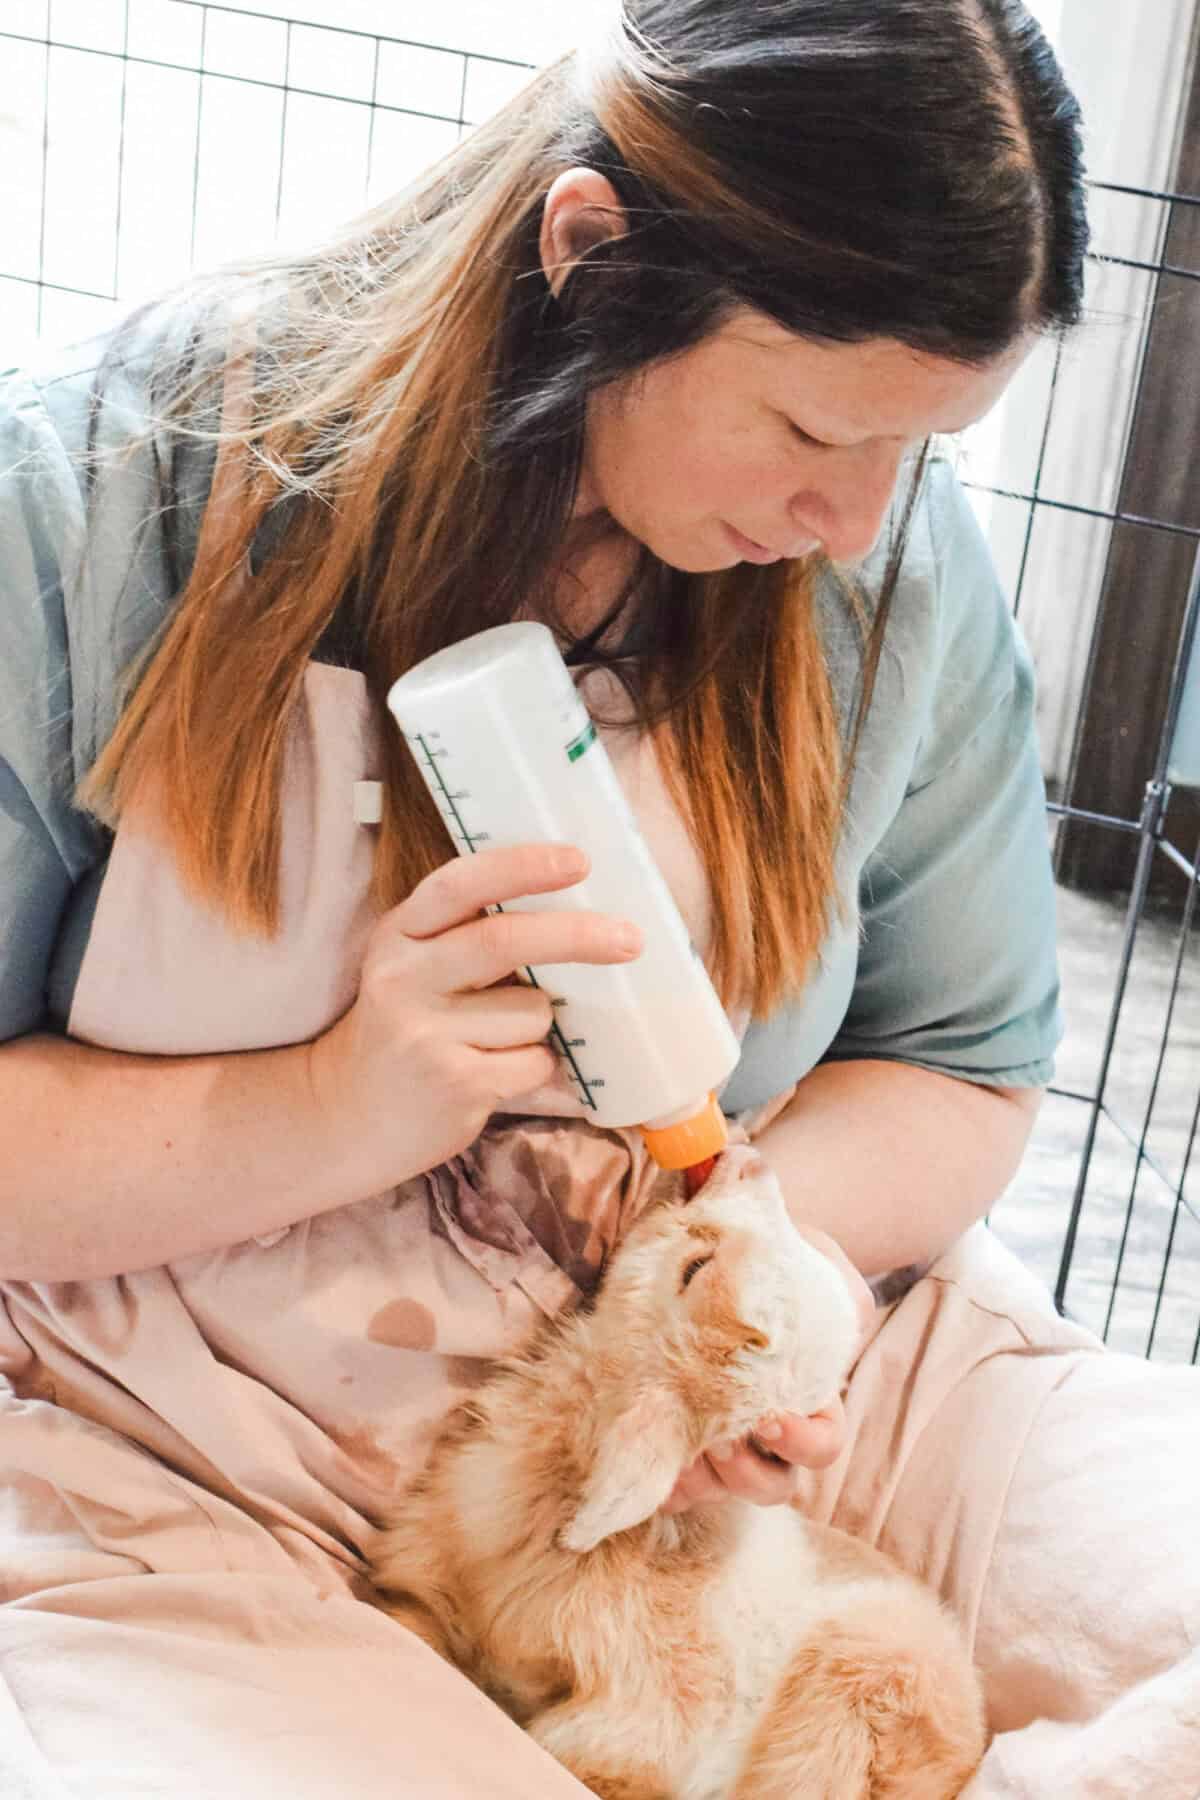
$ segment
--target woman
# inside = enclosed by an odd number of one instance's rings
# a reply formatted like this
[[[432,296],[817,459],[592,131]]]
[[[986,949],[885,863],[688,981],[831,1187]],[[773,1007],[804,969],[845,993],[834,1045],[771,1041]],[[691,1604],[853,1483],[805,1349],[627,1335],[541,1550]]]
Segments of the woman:
[[[519,614],[552,622],[578,664],[633,802],[731,1011],[748,1029],[725,1096],[777,1167],[794,1213],[856,1281],[908,1269],[909,1294],[873,1319],[844,1414],[762,1422],[772,1460],[745,1444],[682,1475],[672,1504],[790,1494],[896,1550],[959,1606],[988,1677],[997,1739],[979,1791],[1072,1793],[1045,1731],[1111,1760],[1107,1706],[1136,1683],[1178,1678],[1179,1620],[1130,1668],[1126,1632],[1075,1630],[1091,1661],[1077,1683],[1021,1610],[1047,1563],[1029,1441],[1078,1444],[1055,1420],[1058,1391],[1110,1362],[970,1227],[1002,1189],[1024,1145],[1056,1036],[1051,901],[1026,665],[963,499],[924,443],[986,412],[1039,334],[1077,318],[1085,241],[1076,111],[1043,38],[1014,0],[636,0],[590,53],[563,60],[412,190],[309,257],[224,275],[126,325],[91,360],[7,387],[0,1021],[0,1206],[6,1593],[0,1648],[11,1697],[8,1786],[29,1794],[566,1795],[582,1791],[470,1688],[359,1600],[374,1521],[448,1407],[498,1351],[581,1291],[646,1190],[645,1163],[623,1138],[565,1127],[543,997],[505,980],[526,963],[615,962],[639,950],[623,921],[562,913],[480,918],[484,906],[579,879],[569,847],[533,846],[455,861],[381,700],[394,676],[439,645]],[[1145,1420],[1181,1396],[1142,1366],[1123,1372]],[[384,780],[379,832],[353,816],[360,780]],[[1156,1513],[1155,1555],[1184,1518]],[[989,1551],[1012,1539],[998,1590]]]

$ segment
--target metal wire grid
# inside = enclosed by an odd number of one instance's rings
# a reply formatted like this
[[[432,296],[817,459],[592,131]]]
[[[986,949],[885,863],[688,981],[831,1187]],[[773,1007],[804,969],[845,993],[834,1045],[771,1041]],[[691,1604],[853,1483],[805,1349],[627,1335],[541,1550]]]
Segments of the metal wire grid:
[[[278,229],[285,200],[285,154],[289,138],[289,110],[299,102],[312,101],[358,110],[368,123],[361,193],[346,197],[347,212],[366,201],[375,183],[378,121],[408,120],[444,130],[427,134],[426,160],[446,148],[530,73],[528,63],[418,39],[392,37],[333,26],[317,26],[271,13],[224,6],[212,0],[66,0],[6,0],[0,19],[0,48],[19,44],[44,48],[40,169],[41,191],[35,269],[12,267],[6,247],[0,244],[0,282],[26,286],[37,299],[31,321],[36,335],[46,326],[46,296],[60,295],[111,306],[131,298],[120,283],[129,70],[154,70],[195,79],[196,102],[188,264],[196,258],[206,100],[217,87],[239,89],[259,102],[280,101],[273,225]],[[103,285],[57,279],[47,270],[48,181],[52,81],[64,53],[120,69],[120,85],[111,280]],[[258,26],[277,38],[278,55],[265,57],[262,71],[243,75],[213,53],[214,21],[221,21],[224,36]],[[306,68],[313,67],[312,41],[357,53],[355,77],[348,86],[326,86],[293,72],[293,51],[302,36],[309,44]],[[381,93],[381,60],[388,51],[407,53],[413,66],[409,82],[392,82],[393,97]],[[194,53],[156,54],[138,48],[138,41],[153,44],[156,38],[185,40]],[[421,92],[422,76],[437,65],[434,97]],[[420,166],[420,160],[397,174],[396,184]],[[453,82],[447,81],[451,61],[458,65]]]
[[[1185,1262],[1197,1321],[1188,1346],[1177,1336],[1164,1350],[1175,1359],[1200,1360],[1200,1238],[1200,1214],[1187,1189],[1200,1121],[1200,1079],[1178,1168],[1173,1172],[1151,1148],[1149,1141],[1180,1001],[1188,949],[1194,944],[1200,847],[1189,857],[1168,835],[1170,789],[1167,768],[1194,640],[1200,625],[1200,546],[1192,564],[1186,612],[1163,730],[1137,821],[1050,803],[1048,810],[1055,816],[1082,820],[1105,829],[1135,834],[1139,841],[1136,868],[1125,911],[1120,949],[1095,1088],[1085,1094],[1053,1086],[1050,1092],[1087,1107],[1086,1127],[1055,1283],[1055,1299],[1062,1310],[1069,1310],[1069,1288],[1087,1204],[1100,1125],[1105,1120],[1132,1150],[1132,1166],[1104,1316],[1087,1318],[1107,1341],[1113,1331],[1138,1205],[1168,1209],[1160,1269],[1139,1349],[1149,1357],[1157,1350],[1166,1294],[1176,1256]],[[1127,1001],[1139,933],[1144,930],[1155,860],[1161,857],[1171,864],[1186,881],[1153,1071],[1139,1122],[1132,1124],[1107,1100],[1115,1049]],[[1138,1191],[1144,1175],[1151,1179],[1152,1197]]]
[[[1105,1246],[1110,1263],[1106,1293],[1077,1308],[1107,1342],[1112,1337],[1127,1282],[1140,1290],[1131,1309],[1132,1325],[1118,1335],[1123,1348],[1200,1361],[1200,1213],[1188,1187],[1200,1118],[1200,1072],[1193,1066],[1189,1079],[1196,1090],[1174,1169],[1155,1151],[1150,1142],[1173,1031],[1177,1027],[1196,915],[1199,847],[1185,848],[1171,837],[1169,763],[1200,618],[1200,523],[1146,517],[1112,508],[1090,506],[1044,493],[1042,486],[1049,437],[1059,396],[1062,344],[1055,352],[1033,481],[1028,492],[988,484],[984,491],[1026,505],[1028,512],[1014,594],[1014,611],[1021,612],[1035,520],[1042,511],[1069,514],[1118,525],[1190,539],[1197,545],[1163,726],[1137,819],[1048,801],[1050,818],[1137,837],[1138,857],[1124,915],[1095,1082],[1084,1091],[1055,1085],[1049,1093],[1086,1109],[1082,1141],[1054,1279],[1055,1300],[1061,1309],[1074,1312],[1072,1280],[1089,1223],[1088,1202],[1093,1199],[1098,1141],[1103,1130],[1128,1151],[1128,1174],[1116,1243]],[[1109,1098],[1122,1025],[1136,990],[1131,984],[1140,934],[1152,929],[1161,942],[1165,927],[1159,911],[1149,916],[1151,884],[1159,858],[1169,864],[1184,881],[1167,989],[1155,998],[1162,1008],[1152,1070],[1138,1115],[1112,1105]],[[1200,271],[1165,261],[1094,253],[1094,264],[1141,271],[1154,277],[1146,317],[1158,302],[1164,278],[1200,281]],[[1155,1213],[1161,1250],[1157,1279],[1150,1281],[1144,1265],[1130,1282],[1130,1247],[1140,1222]],[[1165,205],[1198,206],[1200,196],[1097,180],[1092,188]],[[1164,1306],[1172,1277],[1182,1277],[1191,1323],[1184,1334],[1177,1304],[1169,1343],[1161,1340]],[[1110,1155],[1105,1183],[1109,1231],[1116,1201]],[[1138,368],[1132,410],[1136,417],[1145,378],[1145,359]]]
[[[1198,1320],[1189,1344],[1181,1348],[1178,1335],[1168,1353],[1200,1361],[1200,1212],[1186,1190],[1200,1119],[1198,1091],[1180,1163],[1173,1173],[1152,1150],[1149,1140],[1171,1033],[1177,1018],[1186,954],[1197,914],[1197,852],[1189,853],[1169,837],[1167,763],[1187,672],[1189,647],[1200,626],[1200,525],[1132,515],[1051,496],[1042,489],[1047,446],[1059,396],[1060,349],[1054,360],[1032,486],[1027,490],[968,483],[1029,508],[1013,596],[1016,611],[1022,606],[1035,521],[1041,512],[1062,512],[1196,539],[1197,553],[1164,731],[1153,769],[1147,770],[1144,803],[1138,819],[1050,803],[1050,815],[1138,837],[1139,855],[1122,927],[1120,947],[1096,1080],[1086,1092],[1055,1086],[1050,1093],[1086,1109],[1086,1125],[1058,1261],[1055,1292],[1059,1307],[1069,1309],[1071,1278],[1085,1224],[1098,1133],[1104,1121],[1131,1150],[1132,1169],[1103,1317],[1087,1317],[1108,1338],[1126,1274],[1127,1252],[1139,1207],[1167,1208],[1168,1220],[1158,1279],[1140,1349],[1148,1356],[1157,1352],[1161,1309],[1169,1278],[1187,1232],[1197,1233],[1188,1260]],[[206,83],[216,80],[281,95],[275,211],[279,221],[284,195],[284,155],[289,107],[301,98],[366,108],[369,117],[364,193],[371,183],[378,118],[390,114],[435,122],[460,134],[472,120],[466,99],[473,67],[486,67],[514,87],[527,75],[529,64],[424,41],[394,38],[336,27],[312,27],[265,12],[245,12],[206,0],[107,0],[109,41],[101,45],[89,26],[81,39],[70,28],[80,19],[79,0],[9,0],[0,40],[45,46],[44,120],[49,121],[53,51],[74,50],[120,63],[122,71],[112,283],[110,288],[75,286],[46,278],[47,158],[44,148],[37,272],[0,269],[0,280],[23,284],[37,291],[36,326],[42,328],[45,295],[58,293],[112,305],[127,297],[118,293],[128,68],[138,65],[191,75],[198,84],[189,253],[194,255],[201,175],[201,131]],[[1114,1054],[1130,984],[1139,932],[1144,926],[1153,867],[1157,858],[1166,858],[1186,881],[1169,989],[1165,999],[1155,1067],[1140,1119],[1130,1123],[1108,1102]],[[458,58],[461,66],[454,106],[430,108],[417,92],[386,100],[380,93],[381,57],[389,46]],[[293,80],[294,33],[318,32],[364,47],[370,71],[368,91],[354,94]],[[282,70],[277,77],[238,75],[210,60],[211,20],[222,15],[241,21],[266,21],[284,31]],[[144,25],[147,15],[198,14],[198,53],[193,60],[152,56],[130,46],[134,8]],[[1133,257],[1105,256],[1098,261],[1151,274],[1157,287],[1165,276],[1200,279],[1200,271]],[[1096,188],[1150,202],[1197,206],[1199,197],[1098,181]],[[1145,1175],[1155,1184],[1155,1199],[1138,1192]]]

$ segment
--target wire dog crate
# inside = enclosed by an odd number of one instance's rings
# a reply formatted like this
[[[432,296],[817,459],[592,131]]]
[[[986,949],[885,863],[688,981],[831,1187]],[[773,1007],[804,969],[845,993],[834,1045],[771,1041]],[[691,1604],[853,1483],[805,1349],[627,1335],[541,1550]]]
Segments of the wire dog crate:
[[[10,338],[77,338],[189,270],[334,221],[403,184],[525,83],[530,65],[514,59],[231,8],[208,0],[6,0],[0,19],[0,137],[7,225],[0,251],[0,328]],[[1052,349],[1030,479],[1013,483],[963,470],[968,488],[995,509],[1006,548],[999,561],[1019,617],[1038,578],[1039,534],[1052,516],[1081,520],[1109,546],[1117,536],[1186,546],[1192,560],[1151,591],[1150,604],[1170,615],[1174,640],[1153,706],[1154,728],[1135,806],[1086,797],[1076,779],[1053,786],[1048,812],[1060,870],[1073,862],[1064,834],[1096,834],[1134,847],[1121,904],[1062,886],[1064,992],[1070,1028],[1059,1071],[1021,1174],[993,1211],[993,1228],[1052,1284],[1059,1304],[1122,1348],[1174,1360],[1200,1360],[1200,1226],[1191,1167],[1200,1117],[1200,969],[1196,953],[1197,851],[1172,794],[1200,782],[1200,679],[1200,516],[1148,516],[1122,504],[1129,429],[1113,427],[1114,478],[1101,505],[1068,495],[1048,474],[1051,439],[1073,430],[1061,346]],[[1145,282],[1142,317],[1151,317],[1167,283],[1196,282],[1200,269],[1176,262],[1169,222],[1200,203],[1195,195],[1098,181],[1096,193],[1163,210],[1155,254],[1116,254],[1100,242],[1094,267],[1138,271]],[[1079,719],[1104,678],[1094,647],[1082,676]],[[1076,725],[1076,776],[1087,745]],[[1148,365],[1143,355],[1135,386],[1140,397]]]

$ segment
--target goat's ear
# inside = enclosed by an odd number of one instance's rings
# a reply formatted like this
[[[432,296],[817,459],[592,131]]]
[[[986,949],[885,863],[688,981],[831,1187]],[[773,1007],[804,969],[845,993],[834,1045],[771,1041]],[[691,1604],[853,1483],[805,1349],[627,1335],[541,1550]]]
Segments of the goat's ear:
[[[594,1465],[585,1479],[578,1506],[558,1535],[563,1548],[577,1552],[587,1552],[609,1537],[649,1518],[668,1498],[688,1456],[683,1416],[676,1403],[662,1390],[643,1393],[602,1432]]]

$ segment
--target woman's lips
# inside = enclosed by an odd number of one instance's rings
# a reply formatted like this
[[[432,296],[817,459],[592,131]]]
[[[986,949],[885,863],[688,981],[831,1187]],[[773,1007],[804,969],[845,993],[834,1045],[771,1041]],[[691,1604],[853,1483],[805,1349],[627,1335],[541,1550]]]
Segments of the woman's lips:
[[[726,522],[725,527],[740,557],[744,560],[760,564],[770,564],[786,558],[794,558],[807,554],[816,547],[816,540],[805,543],[798,548],[788,551],[773,550],[748,537]]]
[[[782,559],[782,553],[771,550],[743,534],[731,525],[726,524],[726,529],[738,554],[742,559],[759,564],[770,564]]]

